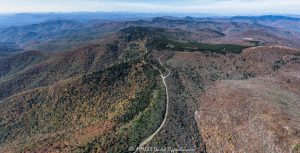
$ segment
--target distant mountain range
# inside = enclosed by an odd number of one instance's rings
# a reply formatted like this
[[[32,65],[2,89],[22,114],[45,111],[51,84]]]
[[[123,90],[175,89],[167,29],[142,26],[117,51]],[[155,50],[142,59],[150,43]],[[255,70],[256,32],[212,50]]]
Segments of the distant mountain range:
[[[157,17],[150,20],[118,21],[88,20],[90,18],[85,18],[87,22],[83,23],[77,20],[55,20],[34,24],[5,28],[0,31],[0,42],[5,43],[13,43],[21,48],[48,51],[61,51],[73,49],[85,43],[91,43],[100,39],[105,38],[107,34],[120,30],[127,27],[134,26],[156,27],[161,28],[180,29],[184,32],[193,33],[193,37],[187,36],[194,41],[201,41],[217,43],[245,43],[242,38],[254,37],[252,38],[263,43],[283,43],[289,46],[300,46],[297,42],[300,37],[299,34],[300,20],[296,18],[280,16],[241,17],[223,18],[197,18],[187,17],[183,18],[173,17]],[[255,36],[247,34],[246,30],[254,32],[257,31],[258,35]],[[229,37],[235,36],[239,35],[239,40],[233,40]],[[220,38],[213,40],[218,37]],[[227,41],[222,40],[223,38]]]

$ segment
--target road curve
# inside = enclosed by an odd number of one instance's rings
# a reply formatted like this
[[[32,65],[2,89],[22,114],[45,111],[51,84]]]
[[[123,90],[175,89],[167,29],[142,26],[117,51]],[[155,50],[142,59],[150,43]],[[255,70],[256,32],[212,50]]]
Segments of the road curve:
[[[141,149],[155,137],[161,130],[165,124],[166,122],[169,111],[169,95],[168,88],[166,83],[166,79],[170,74],[171,73],[170,69],[167,68],[163,66],[162,62],[161,61],[161,57],[167,54],[164,54],[159,57],[159,62],[162,67],[169,72],[168,73],[167,75],[164,75],[162,71],[160,69],[156,68],[160,72],[163,83],[165,87],[167,101],[166,104],[166,108],[164,117],[163,121],[157,130],[151,135],[147,138],[136,148],[135,153],[139,151]]]

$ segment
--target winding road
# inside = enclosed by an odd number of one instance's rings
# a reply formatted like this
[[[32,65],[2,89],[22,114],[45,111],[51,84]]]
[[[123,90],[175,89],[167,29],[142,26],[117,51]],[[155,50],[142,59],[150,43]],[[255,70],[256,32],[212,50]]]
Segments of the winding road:
[[[171,73],[170,69],[169,69],[164,66],[163,65],[161,61],[161,57],[162,57],[167,54],[164,54],[159,57],[159,62],[162,67],[169,72],[168,73],[167,75],[164,75],[162,71],[159,69],[155,67],[159,72],[160,72],[163,83],[165,87],[167,101],[166,104],[166,108],[164,117],[163,121],[157,130],[147,138],[136,148],[135,153],[139,151],[141,149],[155,137],[161,130],[165,124],[166,122],[169,111],[169,95],[168,88],[166,83],[166,79],[170,74]]]

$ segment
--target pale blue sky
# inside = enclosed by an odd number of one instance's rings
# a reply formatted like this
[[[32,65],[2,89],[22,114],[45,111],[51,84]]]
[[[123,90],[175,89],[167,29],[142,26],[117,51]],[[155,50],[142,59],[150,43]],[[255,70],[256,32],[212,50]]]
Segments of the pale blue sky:
[[[220,14],[226,15],[267,14],[300,14],[300,0],[0,0],[0,13],[15,12],[66,12],[89,11],[93,12],[96,11],[102,11],[106,12],[115,11],[148,12],[174,12],[197,13]]]

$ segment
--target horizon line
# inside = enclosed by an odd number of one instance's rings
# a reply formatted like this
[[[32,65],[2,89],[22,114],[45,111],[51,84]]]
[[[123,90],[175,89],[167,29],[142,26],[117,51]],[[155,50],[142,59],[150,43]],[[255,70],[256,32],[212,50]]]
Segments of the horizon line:
[[[10,12],[0,12],[0,15],[4,15],[23,14],[77,14],[82,14],[87,13],[85,14],[102,13],[118,13],[141,14],[159,14],[164,15],[162,14],[171,15],[192,15],[211,16],[300,16],[300,14],[281,13],[267,13],[251,14],[247,13],[233,14],[217,14],[219,13],[214,14],[197,12],[149,12],[131,11],[26,11],[22,12],[16,11],[17,12],[12,11]]]

